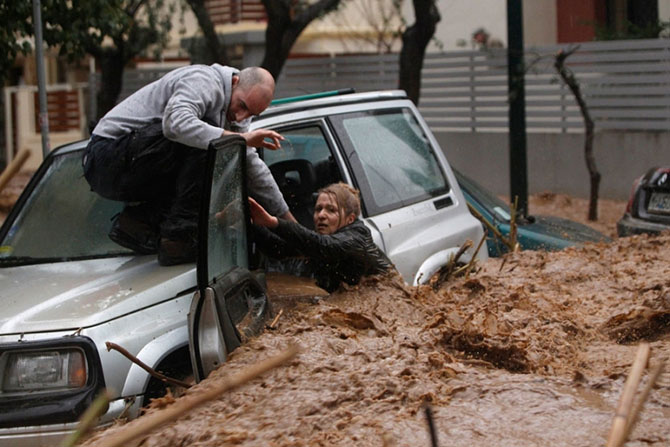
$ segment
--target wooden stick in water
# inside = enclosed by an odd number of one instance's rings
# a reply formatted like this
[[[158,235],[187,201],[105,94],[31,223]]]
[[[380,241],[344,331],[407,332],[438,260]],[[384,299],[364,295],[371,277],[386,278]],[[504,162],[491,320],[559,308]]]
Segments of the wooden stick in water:
[[[269,326],[270,329],[275,329],[276,326],[279,319],[283,313],[283,308],[279,310],[279,311]]]
[[[187,389],[191,387],[191,384],[175,379],[166,376],[156,371],[152,368],[144,363],[134,356],[124,348],[117,344],[112,342],[106,342],[106,346],[108,351],[115,350],[123,355],[127,358],[132,362],[136,364],[152,376],[162,381],[163,382],[182,387]]]
[[[139,437],[144,435],[169,422],[173,421],[197,407],[218,397],[225,392],[240,386],[289,361],[297,355],[299,349],[295,346],[291,346],[286,351],[252,366],[205,391],[196,395],[184,397],[166,409],[146,415],[137,420],[136,424],[109,437],[96,444],[96,447],[120,447]]]
[[[606,447],[621,447],[625,441],[626,429],[629,424],[629,417],[635,394],[640,382],[648,361],[650,353],[650,347],[648,343],[641,343],[638,348],[635,359],[628,377],[624,386],[614,418]]]
[[[649,376],[649,380],[632,410],[627,423],[624,436],[624,442],[627,440],[638,419],[638,417],[651,390],[662,372],[665,363],[661,360],[652,370]]]

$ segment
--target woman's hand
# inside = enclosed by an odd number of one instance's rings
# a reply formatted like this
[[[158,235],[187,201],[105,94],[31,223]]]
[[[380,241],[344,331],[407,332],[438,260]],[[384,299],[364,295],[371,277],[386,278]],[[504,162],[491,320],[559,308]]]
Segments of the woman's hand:
[[[280,149],[281,145],[280,141],[284,140],[283,136],[277,132],[266,129],[258,129],[253,131],[241,134],[242,137],[246,140],[247,146],[256,147],[260,147],[272,150]]]
[[[253,224],[264,227],[272,228],[276,228],[278,225],[278,221],[277,217],[271,215],[257,202],[253,198],[249,197],[249,201],[250,213]]]

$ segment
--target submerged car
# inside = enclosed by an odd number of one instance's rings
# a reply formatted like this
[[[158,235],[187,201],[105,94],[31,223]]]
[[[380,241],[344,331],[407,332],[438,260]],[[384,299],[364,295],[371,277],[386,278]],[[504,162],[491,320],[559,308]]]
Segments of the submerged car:
[[[642,233],[655,234],[670,230],[670,166],[664,167],[655,167],[648,170],[645,174],[634,181],[629,200],[624,215],[617,223],[617,232],[619,236],[628,236]]]
[[[226,360],[228,352],[262,329],[270,311],[262,272],[254,263],[253,245],[247,235],[248,212],[245,164],[248,150],[239,136],[215,139],[209,147],[203,202],[199,215],[198,263],[161,267],[154,256],[139,256],[113,243],[107,236],[113,218],[123,205],[92,193],[82,173],[81,158],[86,141],[66,145],[51,152],[22,193],[0,230],[0,446],[54,445],[75,428],[78,419],[101,389],[107,389],[112,399],[100,423],[109,423],[122,414],[132,419],[148,401],[164,392],[165,385],[115,350],[108,350],[107,341],[122,347],[146,365],[177,379],[193,374],[198,382]],[[451,168],[425,122],[404,92],[394,91],[344,95],[293,102],[268,108],[251,126],[278,129],[287,139],[285,150],[261,153],[276,178],[295,216],[308,226],[315,192],[325,184],[341,180],[360,188],[363,207],[361,218],[371,230],[377,244],[385,251],[409,284],[427,281],[467,240],[478,241],[483,235],[482,224],[471,215]],[[486,251],[469,249],[463,259],[487,259]]]
[[[609,237],[586,225],[566,219],[552,216],[529,216],[516,219],[517,229],[517,241],[522,249],[554,251],[586,242],[605,242],[612,241]],[[511,226],[511,208],[503,201],[472,179],[455,169],[454,172],[468,204],[473,208],[473,213],[479,215],[504,237],[509,237]],[[508,247],[497,237],[490,230],[487,236],[487,245],[489,256],[496,257],[508,251]]]

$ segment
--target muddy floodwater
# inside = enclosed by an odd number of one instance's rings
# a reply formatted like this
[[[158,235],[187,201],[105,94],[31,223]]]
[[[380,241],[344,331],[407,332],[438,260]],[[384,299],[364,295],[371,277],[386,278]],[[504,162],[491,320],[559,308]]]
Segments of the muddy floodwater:
[[[670,234],[657,237],[639,236],[552,253],[526,251],[489,261],[468,277],[457,278],[435,289],[431,286],[409,287],[396,277],[372,278],[360,285],[340,290],[329,296],[306,282],[271,276],[273,312],[284,309],[275,329],[269,329],[236,350],[224,365],[178,399],[188,399],[208,389],[226,377],[284,350],[288,345],[299,345],[299,357],[142,438],[136,446],[431,446],[423,405],[430,404],[440,446],[604,446],[620,395],[640,340],[651,344],[650,366],[670,356]],[[665,373],[651,392],[627,446],[670,446],[670,374]],[[91,445],[141,422],[142,418],[97,432],[84,445]],[[155,401],[150,413],[163,411],[176,400],[169,397]]]
[[[274,314],[282,312],[275,329],[268,329],[232,353],[228,362],[179,398],[166,397],[155,401],[148,413],[155,414],[211,389],[225,379],[296,344],[302,349],[296,359],[127,445],[132,446],[431,446],[424,409],[430,405],[440,446],[490,447],[549,446],[605,446],[621,391],[641,340],[651,344],[650,367],[670,357],[670,234],[655,237],[639,236],[552,253],[527,251],[488,261],[468,277],[460,277],[439,286],[408,287],[396,277],[371,278],[359,286],[343,288],[329,296],[305,280],[272,275],[268,277]],[[664,373],[651,393],[626,446],[670,446],[670,372]],[[626,203],[599,200],[599,222],[585,222],[587,200],[549,193],[531,196],[529,206],[532,213],[557,215],[586,223],[615,238],[615,222],[622,214]],[[92,446],[144,422],[142,417],[94,432],[84,445]],[[0,222],[5,217],[29,176],[20,176],[0,194]]]

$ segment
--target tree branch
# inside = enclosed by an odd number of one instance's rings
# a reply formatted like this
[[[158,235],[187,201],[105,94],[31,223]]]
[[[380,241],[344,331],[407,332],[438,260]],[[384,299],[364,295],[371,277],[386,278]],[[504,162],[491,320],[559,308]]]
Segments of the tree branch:
[[[141,361],[136,357],[131,354],[124,348],[114,343],[110,342],[106,342],[106,346],[108,351],[115,350],[123,355],[127,358],[132,362],[136,364],[152,376],[162,381],[163,382],[182,387],[187,389],[191,387],[191,384],[175,379],[170,378],[156,371]]]

